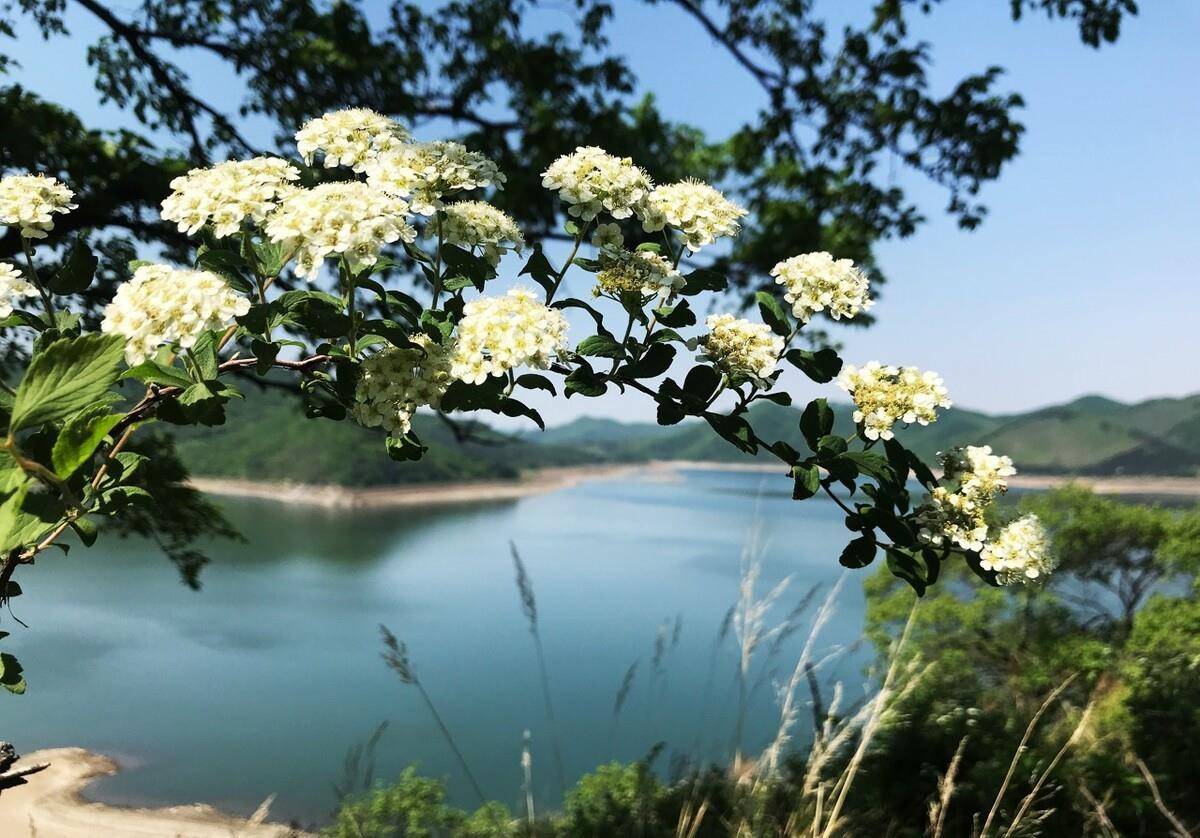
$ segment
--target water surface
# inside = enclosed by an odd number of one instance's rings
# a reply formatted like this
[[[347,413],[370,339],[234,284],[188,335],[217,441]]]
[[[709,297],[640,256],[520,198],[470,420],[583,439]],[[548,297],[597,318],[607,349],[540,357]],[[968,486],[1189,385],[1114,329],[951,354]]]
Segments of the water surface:
[[[516,590],[508,541],[516,542],[534,584],[568,781],[607,759],[637,759],[661,740],[664,770],[674,753],[724,759],[732,746],[734,707],[732,641],[714,658],[714,637],[738,590],[741,551],[757,520],[762,527],[762,593],[788,575],[795,578],[773,615],[780,620],[813,584],[831,585],[841,573],[836,559],[847,538],[836,506],[819,498],[796,504],[783,477],[696,470],[669,477],[600,480],[518,501],[461,506],[344,512],[240,500],[223,504],[248,542],[214,544],[198,594],[182,586],[173,567],[148,542],[103,540],[93,549],[49,554],[20,576],[28,595],[13,601],[16,615],[30,625],[8,638],[28,671],[29,694],[0,700],[1,733],[23,750],[77,744],[115,756],[127,769],[90,787],[91,796],[114,804],[165,805],[201,800],[243,815],[276,792],[275,817],[317,822],[329,815],[346,750],[387,720],[378,751],[377,777],[389,778],[410,762],[447,781],[454,802],[471,804],[471,790],[414,689],[399,682],[381,661],[377,624],[385,623],[408,644],[414,667],[456,737],[487,796],[518,806],[522,731],[532,732],[535,783],[539,797],[552,803],[558,792],[533,648]],[[751,676],[757,683],[747,720],[746,746],[759,749],[771,736],[779,718],[772,681],[787,678],[803,640],[803,630]],[[862,575],[851,574],[822,645],[853,645],[862,631]],[[827,672],[860,693],[866,649],[857,647],[840,658]],[[633,661],[639,662],[633,690],[614,724],[614,696]],[[656,671],[652,663],[658,634],[666,647]]]

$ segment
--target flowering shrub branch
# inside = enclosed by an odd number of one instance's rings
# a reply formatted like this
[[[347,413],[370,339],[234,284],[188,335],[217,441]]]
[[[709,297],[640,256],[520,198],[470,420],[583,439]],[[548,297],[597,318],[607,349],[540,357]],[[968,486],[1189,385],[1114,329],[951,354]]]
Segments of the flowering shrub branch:
[[[33,353],[21,380],[0,399],[0,596],[19,594],[11,576],[70,530],[91,545],[101,522],[157,500],[133,479],[144,458],[127,450],[130,437],[147,422],[221,425],[228,400],[242,397],[229,374],[296,376],[308,417],[355,421],[386,430],[385,451],[396,460],[419,460],[425,450],[410,421],[421,407],[448,414],[483,411],[544,422],[522,398],[529,390],[585,399],[632,389],[654,400],[661,425],[696,419],[744,453],[771,455],[791,476],[798,501],[823,493],[842,509],[853,538],[840,557],[843,565],[863,568],[882,553],[891,571],[921,592],[937,580],[942,563],[956,557],[993,585],[1036,578],[1051,568],[1036,520],[1021,519],[991,541],[985,511],[1013,472],[1010,461],[974,447],[946,455],[942,480],[893,436],[896,425],[934,422],[951,401],[937,374],[876,363],[845,367],[835,351],[794,346],[814,314],[851,319],[871,306],[869,277],[850,262],[824,253],[799,254],[772,271],[784,294],[758,293],[758,323],[727,313],[712,314],[699,334],[693,300],[726,291],[727,278],[709,268],[680,272],[683,257],[737,235],[746,211],[707,184],[691,181],[658,186],[631,161],[590,146],[558,158],[542,177],[565,204],[571,252],[557,269],[535,244],[519,274],[540,287],[489,293],[502,260],[527,248],[514,220],[478,198],[482,190],[502,188],[506,178],[488,158],[453,142],[414,143],[402,126],[379,114],[356,108],[312,120],[296,136],[305,168],[276,156],[225,162],[174,179],[162,216],[200,241],[192,269],[136,261],[131,279],[117,289],[98,332],[85,332],[78,316],[53,301],[88,289],[97,263],[84,241],[76,242],[53,278],[37,275],[32,249],[73,206],[70,188],[47,176],[14,175],[0,179],[0,222],[21,238],[28,265],[0,264],[0,327],[25,331]],[[750,409],[756,402],[792,403],[777,383],[786,364],[821,385],[837,381],[854,399],[855,434],[834,435],[834,411],[824,398],[803,408],[797,440],[765,439],[750,423]],[[571,268],[594,277],[591,301],[561,293]],[[428,288],[426,301],[389,285],[399,269],[413,270]],[[587,314],[596,331],[571,345],[565,311]],[[145,388],[133,402],[116,389],[129,380]],[[277,291],[286,271],[308,286]],[[623,314],[620,337],[605,324],[614,310]],[[41,314],[20,307],[35,296],[43,302]],[[669,374],[690,354],[689,368],[679,379]],[[324,278],[336,279],[336,294],[319,289]]]

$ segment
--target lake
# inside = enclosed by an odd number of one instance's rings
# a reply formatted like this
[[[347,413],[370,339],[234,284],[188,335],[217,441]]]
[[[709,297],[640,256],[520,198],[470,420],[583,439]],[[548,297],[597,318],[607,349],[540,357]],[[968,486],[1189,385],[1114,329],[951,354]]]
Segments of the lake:
[[[738,595],[741,552],[758,520],[763,544],[760,595],[789,574],[795,578],[772,613],[780,621],[815,583],[829,588],[842,573],[836,557],[848,538],[839,509],[823,499],[794,503],[785,477],[724,471],[691,470],[587,482],[563,491],[501,503],[348,512],[228,499],[222,502],[247,542],[213,544],[200,593],[184,588],[170,563],[148,542],[102,539],[95,548],[49,553],[19,575],[27,595],[12,602],[28,629],[3,621],[30,682],[27,696],[0,696],[0,734],[22,751],[76,744],[116,757],[125,770],[90,787],[89,795],[105,802],[157,806],[202,800],[243,816],[274,792],[273,818],[322,822],[333,808],[346,750],[388,721],[378,745],[376,776],[386,780],[413,762],[427,775],[446,778],[453,802],[471,805],[470,788],[414,687],[402,683],[381,661],[378,625],[384,622],[408,646],[413,665],[487,794],[519,811],[522,734],[531,730],[535,793],[543,807],[557,804],[558,788],[533,645],[514,580],[509,539],[518,546],[533,582],[568,782],[607,759],[635,760],[662,740],[661,768],[677,753],[726,760],[731,752],[735,705],[733,638],[713,657],[719,624]],[[845,681],[848,699],[862,694],[868,649],[853,645],[861,635],[864,606],[860,573],[849,575],[820,646],[850,646],[824,673]],[[773,736],[779,716],[772,681],[787,679],[808,629],[806,624],[773,659],[759,658],[744,744],[753,753]],[[614,724],[614,698],[631,663],[639,661],[631,692]],[[664,649],[657,670],[652,664],[659,635]]]

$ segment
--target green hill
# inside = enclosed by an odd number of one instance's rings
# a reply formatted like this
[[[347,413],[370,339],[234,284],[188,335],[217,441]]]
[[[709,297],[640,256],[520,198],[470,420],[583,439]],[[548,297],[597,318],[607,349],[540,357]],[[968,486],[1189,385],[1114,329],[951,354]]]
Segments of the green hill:
[[[310,420],[303,416],[295,396],[270,389],[260,392],[248,391],[246,401],[235,400],[229,404],[227,424],[215,428],[185,427],[173,429],[180,456],[194,475],[351,486],[369,486],[452,481],[515,478],[525,469],[596,462],[596,458],[580,448],[532,442],[523,438],[502,434],[484,426],[473,429],[471,442],[458,442],[452,429],[434,416],[420,414],[414,418],[414,428],[429,450],[420,463],[394,462],[385,453],[383,432],[361,427],[352,421]]]
[[[476,427],[469,442],[458,442],[452,429],[434,416],[419,414],[414,421],[416,431],[431,450],[420,463],[396,463],[385,456],[381,434],[347,422],[305,419],[291,395],[268,389],[230,405],[230,422],[218,428],[178,428],[175,433],[184,462],[196,475],[362,486],[465,480],[514,478],[524,470],[550,466],[608,462],[639,462],[653,459],[745,462],[751,459],[720,439],[702,421],[690,420],[671,427],[587,417],[546,430],[504,435],[484,425]],[[1098,396],[1083,397],[1067,404],[1014,415],[997,416],[956,408],[945,413],[934,425],[901,430],[898,437],[925,458],[960,444],[987,444],[1011,457],[1024,473],[1200,475],[1200,395],[1127,404]],[[800,448],[799,409],[760,402],[751,418],[760,435],[767,440],[785,439]],[[836,404],[837,433],[850,434],[850,407]]]

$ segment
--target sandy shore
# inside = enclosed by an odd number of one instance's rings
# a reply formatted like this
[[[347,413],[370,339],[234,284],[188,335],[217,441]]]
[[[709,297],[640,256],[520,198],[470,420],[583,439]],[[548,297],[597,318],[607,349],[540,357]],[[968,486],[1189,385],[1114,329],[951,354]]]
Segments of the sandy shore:
[[[204,492],[221,496],[259,498],[329,508],[378,508],[423,505],[436,505],[511,500],[566,488],[588,480],[627,478],[659,480],[670,479],[682,470],[697,469],[782,474],[781,466],[765,463],[737,463],[697,461],[654,461],[646,463],[548,468],[534,471],[517,480],[457,482],[355,489],[333,485],[312,485],[278,482],[196,477],[191,480],[192,485]],[[1023,489],[1048,489],[1074,482],[1089,487],[1099,494],[1200,498],[1200,478],[1133,476],[1096,478],[1053,475],[1019,475],[1009,480],[1011,487]]]
[[[256,824],[226,815],[208,805],[196,804],[158,809],[142,809],[115,807],[88,801],[82,796],[83,789],[94,779],[116,773],[118,766],[108,758],[79,748],[62,748],[39,751],[23,756],[16,767],[47,761],[51,767],[27,778],[27,783],[0,791],[0,836],[7,838],[98,838],[175,838],[282,838],[289,835],[302,835],[277,824],[264,823]]]

